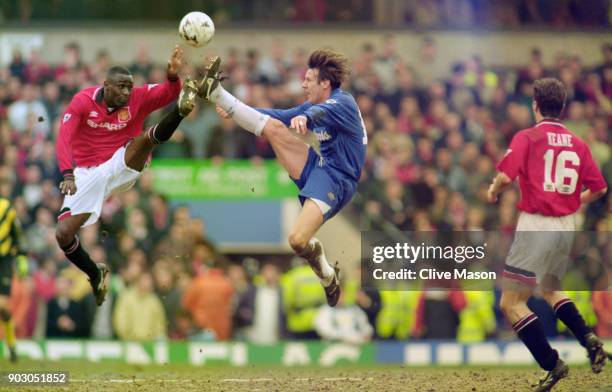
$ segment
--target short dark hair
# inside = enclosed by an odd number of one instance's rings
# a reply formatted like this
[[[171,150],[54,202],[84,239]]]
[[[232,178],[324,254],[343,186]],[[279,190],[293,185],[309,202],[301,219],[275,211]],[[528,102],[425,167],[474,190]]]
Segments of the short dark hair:
[[[117,75],[122,75],[131,76],[131,72],[126,68],[122,66],[112,66],[108,71],[106,77],[108,79],[110,79]]]
[[[338,88],[343,83],[350,73],[347,58],[341,54],[329,49],[320,49],[313,52],[310,56],[308,62],[308,67],[311,69],[318,69],[318,81],[329,80],[332,89]]]
[[[565,105],[567,94],[565,87],[561,81],[555,78],[543,78],[535,81],[533,86],[534,92],[534,98],[541,114],[545,117],[559,118]]]

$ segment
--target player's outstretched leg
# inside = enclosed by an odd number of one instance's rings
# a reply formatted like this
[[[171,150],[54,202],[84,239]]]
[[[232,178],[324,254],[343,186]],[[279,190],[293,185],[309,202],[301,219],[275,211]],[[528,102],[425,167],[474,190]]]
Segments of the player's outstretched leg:
[[[300,139],[285,126],[282,122],[267,115],[261,113],[245,104],[225,90],[220,83],[219,69],[220,61],[218,57],[214,57],[210,61],[204,77],[199,85],[198,95],[214,103],[224,110],[242,128],[256,135],[265,137],[271,145],[275,153],[277,160],[285,169],[292,179],[299,179],[308,158],[308,146],[306,142]]]
[[[237,124],[246,130],[260,136],[267,122],[270,118],[269,116],[261,113],[245,104],[229,93],[220,85],[221,79],[219,70],[221,61],[219,57],[212,57],[209,62],[205,74],[198,87],[198,94],[200,97],[216,104],[227,112],[229,116],[235,120]]]
[[[604,367],[607,357],[601,341],[587,325],[574,303],[563,293],[559,291],[548,291],[543,293],[543,296],[554,310],[555,316],[565,324],[583,347],[586,349],[591,364],[591,368],[594,373],[600,373]]]
[[[56,228],[56,239],[60,247],[63,251],[67,259],[69,260],[81,270],[86,273],[89,279],[97,305],[99,306],[104,302],[107,290],[107,279],[109,271],[106,265],[102,263],[95,263],[83,248],[77,235],[79,228],[86,222],[90,215],[90,214],[71,215],[64,218],[59,221]]]
[[[197,96],[198,88],[197,83],[193,80],[187,77],[183,85],[176,105],[179,111],[180,116],[183,118],[189,115],[193,109],[195,105],[195,97]]]
[[[10,312],[8,308],[8,295],[0,295],[0,323],[4,328],[4,333],[7,346],[9,350],[9,357],[10,361],[14,363],[17,362],[16,343],[16,339],[14,325]]]
[[[214,56],[209,59],[209,63],[206,68],[205,74],[200,84],[198,93],[201,98],[214,102],[213,99],[213,94],[215,90],[219,87],[221,79],[220,74],[220,70],[221,60],[218,56]]]
[[[333,267],[327,262],[321,241],[313,237],[323,223],[323,215],[320,209],[313,200],[307,199],[289,235],[289,243],[297,255],[306,259],[315,273],[320,279],[326,295],[328,306],[336,306],[340,295],[340,288],[338,276],[339,270],[337,266]]]
[[[186,79],[182,87],[178,100],[172,109],[161,119],[159,123],[153,125],[144,133],[133,139],[131,143],[127,146],[125,154],[125,162],[128,167],[139,172],[143,170],[151,152],[156,146],[169,140],[184,117],[188,116],[191,112],[195,104],[195,99],[197,95],[197,84],[192,80]]]
[[[500,307],[506,318],[511,324],[518,336],[529,350],[541,368],[548,372],[546,376],[537,384],[535,390],[539,392],[549,391],[557,382],[568,375],[568,367],[559,357],[558,352],[552,348],[547,340],[542,326],[537,316],[531,311],[527,305],[527,301],[533,293],[533,289],[529,287],[525,287],[513,281],[504,280],[504,287],[500,301]]]

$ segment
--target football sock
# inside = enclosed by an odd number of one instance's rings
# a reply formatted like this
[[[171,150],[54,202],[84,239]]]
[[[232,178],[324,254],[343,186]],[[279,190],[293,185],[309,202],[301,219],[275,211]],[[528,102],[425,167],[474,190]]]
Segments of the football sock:
[[[555,367],[559,357],[557,351],[552,348],[546,338],[540,322],[538,318],[534,313],[530,313],[515,323],[512,326],[520,338],[527,347],[541,368],[550,372]]]
[[[319,255],[318,252],[315,252],[317,240],[311,239],[308,243],[305,249],[301,252],[299,256],[306,258],[309,262],[318,264],[322,273],[322,276],[320,276],[321,282],[325,288],[332,283],[335,271],[329,264],[327,260],[321,244],[321,251]]]
[[[179,125],[183,118],[179,112],[178,106],[175,104],[171,111],[166,114],[161,120],[160,122],[156,124],[149,128],[147,135],[152,144],[158,144],[163,143],[170,139],[170,138]]]
[[[92,280],[98,277],[99,271],[96,265],[85,250],[82,247],[78,236],[75,236],[74,242],[68,246],[62,249],[68,259],[80,269],[87,274],[90,279]]]
[[[260,136],[270,116],[261,113],[247,105],[228,92],[220,85],[210,94],[210,100],[221,107],[223,109],[236,121],[236,123],[246,130],[258,136]]]
[[[16,344],[16,338],[15,334],[14,323],[9,312],[6,310],[1,310],[0,318],[3,324],[4,328],[7,346],[10,348],[14,348]]]
[[[575,305],[568,297],[559,301],[553,307],[556,317],[560,320],[567,326],[583,347],[586,347],[586,335],[593,331],[586,325],[585,321],[577,309]]]

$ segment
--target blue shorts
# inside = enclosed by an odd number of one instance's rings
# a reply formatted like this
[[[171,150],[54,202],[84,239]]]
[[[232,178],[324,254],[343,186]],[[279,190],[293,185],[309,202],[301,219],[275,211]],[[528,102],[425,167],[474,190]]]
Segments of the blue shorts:
[[[299,197],[300,203],[303,205],[306,199],[315,199],[323,202],[331,207],[327,212],[323,214],[324,222],[336,215],[352,198],[357,187],[357,183],[354,180],[336,175],[332,177],[325,168],[319,165],[320,156],[310,147],[307,160],[299,180],[293,180],[300,190]]]

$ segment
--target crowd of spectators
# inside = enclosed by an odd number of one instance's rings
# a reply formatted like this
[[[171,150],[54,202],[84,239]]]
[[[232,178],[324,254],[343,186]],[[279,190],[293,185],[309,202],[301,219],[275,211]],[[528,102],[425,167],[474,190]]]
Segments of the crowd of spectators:
[[[43,0],[8,0],[0,4],[0,20],[18,21],[25,25],[31,22],[110,20],[114,19],[138,21],[174,21],[193,10],[202,10],[212,16],[216,23],[220,25],[230,21],[236,23],[286,23],[290,22],[313,23],[356,23],[383,26],[408,26],[419,28],[517,28],[522,26],[556,28],[610,28],[612,16],[609,0],[333,0],[179,0],[169,3],[163,0],[115,0],[112,7],[105,4],[93,1],[83,8],[80,0],[58,0],[51,2]]]
[[[102,49],[92,61],[84,61],[77,43],[67,43],[62,64],[48,64],[35,50],[26,57],[17,50],[8,66],[0,67],[0,196],[12,198],[26,234],[32,276],[15,282],[11,301],[20,337],[88,337],[145,340],[161,338],[219,339],[240,338],[266,343],[285,337],[349,337],[351,342],[366,341],[373,335],[382,338],[430,337],[455,338],[478,319],[481,339],[503,329],[495,314],[493,294],[457,293],[444,296],[418,292],[368,292],[355,287],[355,279],[348,279],[342,307],[315,314],[325,300],[315,275],[296,260],[287,272],[272,260],[245,259],[242,263],[230,263],[207,239],[205,222],[192,218],[187,207],[176,207],[153,189],[151,173],[144,174],[137,187],[106,201],[100,222],[81,231],[81,241],[94,260],[108,262],[113,272],[110,297],[103,307],[96,308],[85,275],[68,262],[54,240],[55,217],[63,201],[57,187],[60,177],[55,160],[54,144],[64,106],[79,89],[102,82],[113,59]],[[453,68],[436,75],[437,42],[424,38],[419,52],[411,55],[411,61],[397,51],[393,35],[380,42],[364,43],[360,55],[351,59],[352,74],[345,86],[357,99],[369,136],[368,157],[358,195],[349,208],[355,224],[361,229],[394,230],[512,230],[516,221],[517,189],[505,193],[496,207],[485,203],[486,188],[514,132],[531,125],[531,82],[544,76],[558,76],[570,91],[563,119],[573,131],[588,142],[609,183],[612,176],[609,142],[612,123],[612,45],[602,46],[603,60],[596,66],[585,66],[581,58],[560,52],[552,64],[544,64],[540,50],[533,48],[523,67],[491,69],[476,55],[457,60]],[[287,50],[279,40],[269,53],[228,49],[222,58],[227,88],[243,101],[258,107],[289,107],[302,102],[301,83],[308,53],[299,48]],[[200,103],[167,144],[156,150],[155,158],[180,157],[223,159],[273,159],[269,143],[237,128],[233,122],[218,119],[211,105]],[[583,298],[591,310],[590,323],[611,337],[612,301],[607,291]],[[144,46],[129,66],[137,84],[161,82],[165,76],[164,65],[152,63]],[[604,199],[583,210],[583,229],[606,233],[612,229],[609,198]],[[331,327],[349,319],[355,319],[340,336]],[[585,279],[596,280],[602,269],[586,268]],[[187,66],[185,72],[196,76],[201,70]],[[455,325],[440,332],[434,326]],[[447,324],[440,322],[442,314],[450,320]]]

